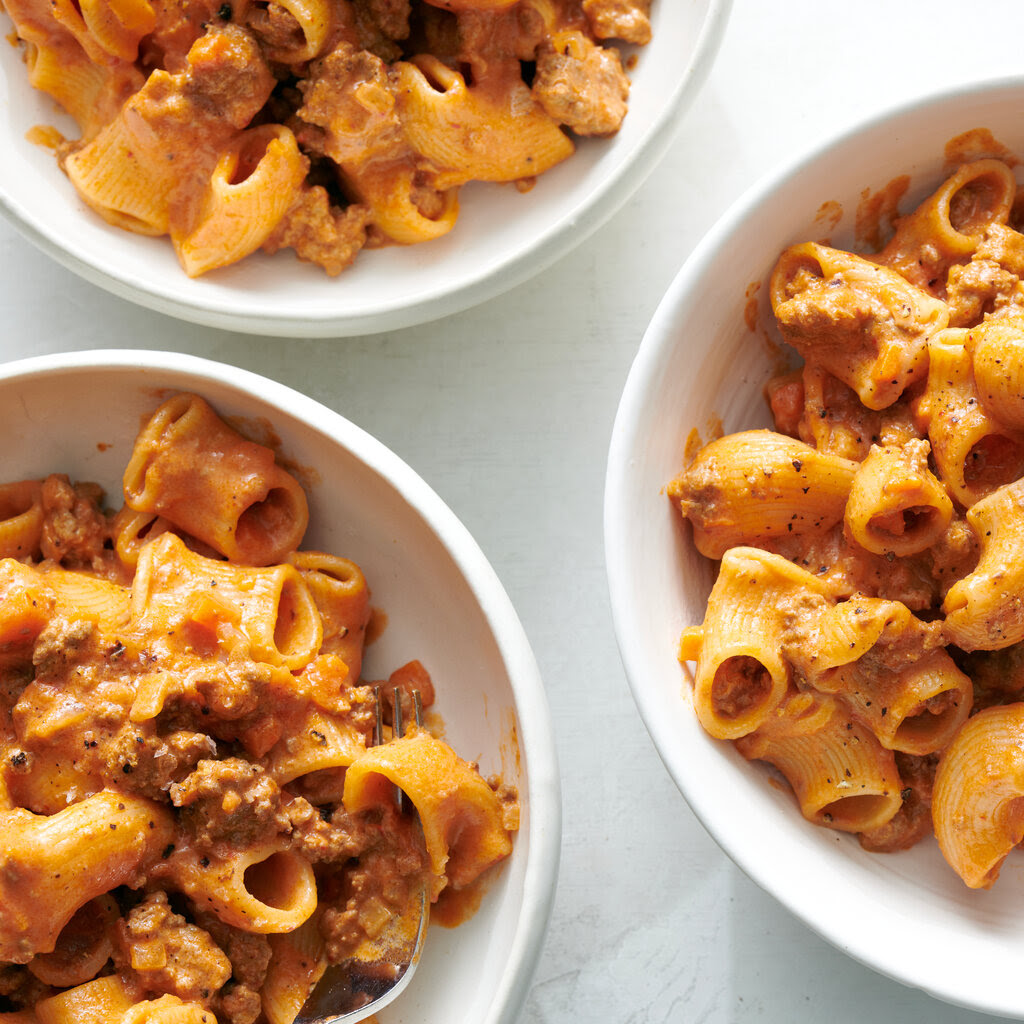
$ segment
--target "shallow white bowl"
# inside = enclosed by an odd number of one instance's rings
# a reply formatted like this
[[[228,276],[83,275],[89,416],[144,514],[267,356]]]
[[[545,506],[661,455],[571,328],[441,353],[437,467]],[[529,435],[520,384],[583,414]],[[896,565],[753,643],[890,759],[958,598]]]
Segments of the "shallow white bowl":
[[[829,236],[835,245],[852,245],[854,212],[865,188],[876,192],[901,173],[913,176],[902,210],[909,209],[944,178],[944,144],[961,133],[983,126],[1017,154],[1024,154],[1024,79],[984,84],[903,107],[851,131],[752,189],[723,218],[692,254],[663,300],[641,344],[622,397],[610,447],[605,504],[606,555],[617,636],[634,697],[663,761],[693,810],[720,845],[745,872],[827,940],[878,971],[951,1002],[994,1013],[1024,1017],[1024,992],[1018,978],[1024,955],[1024,856],[1012,854],[992,892],[970,892],[944,862],[933,839],[899,855],[863,853],[855,838],[812,826],[801,817],[792,795],[725,744],[712,740],[699,727],[676,652],[681,629],[701,622],[713,575],[662,489],[682,467],[687,436],[694,427],[709,441],[716,415],[727,431],[771,424],[761,388],[779,361],[762,334],[773,322],[762,283],[756,332],[749,331],[744,317],[750,283],[765,282],[780,252],[790,244]],[[843,218],[833,231],[815,216],[828,200],[841,203]]]
[[[107,225],[80,201],[49,151],[26,140],[25,133],[36,124],[58,124],[70,139],[78,134],[73,122],[59,115],[52,100],[31,88],[16,48],[0,47],[0,208],[25,235],[56,260],[97,285],[150,308],[201,324],[262,334],[296,336],[344,336],[390,330],[438,318],[491,298],[547,267],[609,218],[639,185],[669,145],[676,125],[706,76],[724,30],[731,0],[654,0],[654,40],[641,51],[632,78],[630,109],[621,131],[611,140],[584,140],[573,157],[540,178],[532,191],[521,195],[512,186],[472,185],[461,190],[459,223],[450,234],[432,243],[363,252],[350,269],[334,280],[285,251],[272,257],[259,253],[234,266],[191,281],[180,268],[168,240],[133,235]]]
[[[544,690],[527,639],[503,588],[473,539],[435,493],[393,453],[350,422],[305,396],[250,372],[189,356],[141,351],[100,351],[39,357],[0,366],[0,480],[26,479],[56,471],[104,485],[114,507],[119,503],[121,475],[142,419],[170,391],[188,390],[203,394],[222,415],[270,424],[286,457],[302,468],[310,501],[310,530],[303,545],[351,556],[363,569],[371,586],[373,604],[387,613],[387,629],[367,651],[367,678],[381,677],[411,658],[420,658],[432,673],[448,742],[467,759],[479,759],[483,774],[498,772],[518,787],[523,813],[512,856],[486,893],[477,915],[456,929],[431,928],[417,973],[397,1001],[380,1014],[382,1024],[513,1024],[528,991],[553,901],[560,847],[560,792],[555,750]]]

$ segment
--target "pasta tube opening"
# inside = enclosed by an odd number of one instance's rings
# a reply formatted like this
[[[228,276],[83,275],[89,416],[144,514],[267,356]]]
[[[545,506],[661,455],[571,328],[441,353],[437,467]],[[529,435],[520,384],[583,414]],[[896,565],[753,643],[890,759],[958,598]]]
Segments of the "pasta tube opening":
[[[915,285],[939,297],[946,296],[946,278],[951,267],[972,257],[985,231],[992,225],[1006,223],[1016,192],[1016,182],[1012,171],[1003,162],[989,159],[963,165],[912,212],[898,221],[895,235],[882,252],[877,255],[878,262],[890,266]]]
[[[876,554],[910,555],[929,548],[938,541],[949,525],[953,514],[952,502],[941,482],[932,473],[928,464],[929,444],[924,440],[911,440],[902,446],[884,447],[873,445],[854,477],[844,517],[847,533],[862,547]]]
[[[774,684],[771,673],[767,667],[755,658],[748,655],[740,655],[724,660],[715,671],[711,687],[711,703],[713,712],[718,718],[731,722],[741,721],[749,717],[756,717],[765,704],[773,698]]]
[[[294,661],[301,666],[308,662],[320,639],[319,619],[316,606],[308,589],[296,571],[286,575],[282,583],[276,610],[276,618],[274,623],[273,642],[282,662],[286,665]]]
[[[989,493],[1004,484],[1024,476],[1024,444],[1004,434],[990,433],[980,439],[969,450],[964,461],[963,476],[965,484],[976,493]]]
[[[302,925],[316,910],[318,896],[313,868],[307,860],[296,852],[271,844],[251,847],[226,857],[205,856],[191,849],[180,851],[158,866],[157,873],[171,885],[183,891],[198,905],[210,910],[223,922],[247,932],[266,934],[290,932]]]
[[[962,236],[977,238],[992,221],[1006,222],[1016,193],[1016,180],[1006,164],[997,160],[981,160],[965,166],[949,179],[939,193],[939,205],[950,228]]]
[[[888,820],[892,815],[892,801],[888,795],[871,794],[842,797],[824,805],[817,812],[816,816],[821,823],[843,831],[860,832],[871,827],[879,820]]]
[[[916,537],[931,535],[940,519],[938,510],[930,506],[911,506],[906,508],[876,515],[869,520],[868,527],[869,532],[890,549],[895,544],[908,539],[918,548]],[[927,540],[922,546],[928,546]]]
[[[305,497],[297,481],[282,472],[275,486],[271,487],[266,497],[247,506],[240,514],[235,529],[235,544],[241,560],[254,564],[265,564],[273,560],[267,556],[280,546],[279,538],[286,537],[298,544],[296,524],[305,522],[308,517]]]
[[[252,864],[243,872],[243,886],[252,898],[270,908],[287,913],[301,909],[304,901],[303,881],[305,877],[305,863],[289,852],[282,851],[271,855],[264,860]]]
[[[85,904],[77,911],[60,933],[53,952],[36,955],[28,965],[29,972],[46,985],[63,988],[86,983],[95,977],[105,965],[113,952],[111,929],[119,916],[117,904],[109,894],[104,894]]]
[[[913,753],[926,753],[942,747],[960,725],[966,716],[962,709],[965,703],[969,711],[970,697],[969,690],[966,701],[958,690],[946,690],[931,697],[906,715],[895,732],[893,748]]]

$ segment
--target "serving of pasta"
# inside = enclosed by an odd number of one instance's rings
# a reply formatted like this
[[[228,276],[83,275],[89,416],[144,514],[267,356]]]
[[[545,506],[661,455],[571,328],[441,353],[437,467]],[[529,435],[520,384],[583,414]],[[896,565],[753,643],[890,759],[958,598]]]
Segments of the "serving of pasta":
[[[678,657],[693,665],[692,702],[703,729],[750,760],[767,763],[788,784],[805,819],[855,835],[866,851],[902,851],[934,833],[945,860],[970,888],[990,888],[1010,851],[1024,838],[1024,586],[1018,553],[1024,495],[1024,244],[1017,180],[1007,161],[986,157],[962,163],[915,210],[896,220],[892,238],[874,251],[858,255],[818,241],[795,244],[780,254],[767,288],[780,337],[799,358],[798,368],[777,373],[765,386],[773,427],[727,433],[701,445],[666,490],[702,555],[718,564],[702,624],[684,629]]]
[[[429,709],[435,696],[430,674],[418,660],[397,666],[383,685],[384,742],[371,742],[377,700],[373,680],[364,679],[364,648],[380,625],[360,566],[343,556],[301,548],[310,514],[304,489],[271,447],[243,436],[194,393],[167,396],[142,425],[123,476],[123,503],[107,510],[99,487],[56,473],[0,486],[0,658],[0,1020],[23,1024],[65,1021],[290,1024],[330,964],[341,970],[365,956],[393,920],[417,915],[423,892],[432,902],[456,892],[468,908],[492,869],[510,855],[519,815],[517,791],[458,756],[428,723],[392,735],[392,701],[411,719],[413,690]],[[406,794],[405,811],[394,800],[396,786]]]
[[[169,236],[183,270],[194,278],[260,251],[288,249],[334,276],[349,266],[364,247],[425,242],[448,233],[457,222],[459,188],[470,181],[514,183],[520,190],[574,153],[576,138],[614,136],[626,114],[630,82],[620,44],[643,45],[651,38],[648,0],[90,0],[3,0],[22,46],[31,85],[54,99],[77,122],[80,137],[66,141],[53,130],[35,129],[38,140],[54,146],[61,166],[82,200],[100,217],[118,227],[147,236]]]

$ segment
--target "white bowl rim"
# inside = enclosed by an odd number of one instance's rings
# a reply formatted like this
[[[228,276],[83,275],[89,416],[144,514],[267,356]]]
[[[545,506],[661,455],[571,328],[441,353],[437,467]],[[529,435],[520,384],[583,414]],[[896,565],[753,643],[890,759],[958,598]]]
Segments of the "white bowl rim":
[[[347,448],[357,459],[391,483],[437,537],[463,575],[479,604],[505,664],[518,709],[526,705],[535,710],[529,717],[518,714],[517,740],[529,783],[531,822],[529,851],[523,882],[522,906],[506,965],[492,1003],[501,1009],[487,1018],[486,1024],[514,1024],[526,999],[547,931],[557,883],[561,843],[561,789],[556,747],[544,683],[522,624],[495,571],[468,530],[434,490],[394,452],[356,424],[304,394],[257,373],[206,358],[167,351],[120,349],[100,349],[35,356],[0,364],[0,382],[60,375],[76,370],[125,370],[198,376],[276,406]]]
[[[711,794],[682,777],[668,760],[674,739],[665,720],[658,716],[645,698],[643,669],[629,645],[628,627],[633,611],[625,600],[630,569],[624,549],[613,540],[626,534],[625,509],[620,497],[625,494],[627,470],[635,441],[631,432],[642,407],[648,381],[657,374],[666,354],[677,342],[668,328],[674,323],[681,300],[702,277],[706,260],[734,235],[755,210],[769,204],[793,177],[799,176],[834,149],[893,120],[904,121],[923,111],[950,102],[1002,91],[1024,93],[1024,73],[988,77],[904,99],[819,140],[755,181],[730,205],[687,257],[659,304],[643,336],[628,373],[614,421],[608,451],[603,508],[606,570],[615,634],[626,677],[637,708],[664,765],[691,810],[720,848],[751,880],[783,906],[812,931],[863,965],[906,986],[916,987],[941,1000],[971,1010],[1019,1018],[1024,1017],[1024,1002],[1010,1006],[973,991],[969,996],[951,980],[904,975],[867,940],[852,945],[837,916],[814,914],[790,892],[779,894],[767,866],[747,845],[734,846],[723,837]]]
[[[107,291],[152,310],[200,324],[263,335],[298,337],[340,337],[394,330],[438,319],[484,302],[520,284],[551,266],[607,222],[641,185],[667,151],[678,131],[687,98],[695,95],[707,79],[726,29],[733,0],[711,0],[694,49],[695,57],[681,75],[668,102],[644,133],[631,157],[595,191],[579,197],[532,243],[512,252],[501,262],[481,269],[447,292],[431,294],[405,293],[370,309],[357,303],[348,312],[293,315],[261,312],[257,317],[235,309],[231,301],[212,295],[204,302],[183,297],[173,278],[157,291],[134,280],[129,264],[119,268],[95,266],[87,253],[66,247],[38,218],[0,191],[0,211],[35,245],[61,265]]]

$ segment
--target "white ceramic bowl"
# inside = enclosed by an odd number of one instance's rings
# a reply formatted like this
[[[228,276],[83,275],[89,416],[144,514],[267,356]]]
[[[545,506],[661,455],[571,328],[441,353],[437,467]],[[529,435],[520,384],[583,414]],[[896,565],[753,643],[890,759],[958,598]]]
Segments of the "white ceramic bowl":
[[[205,396],[221,414],[270,423],[287,458],[307,470],[311,520],[304,545],[343,554],[360,563],[371,586],[373,604],[386,610],[387,628],[367,652],[367,676],[382,675],[412,658],[420,658],[432,673],[448,741],[467,759],[479,759],[484,774],[498,772],[518,787],[523,813],[513,852],[473,918],[455,929],[431,928],[420,965],[407,990],[379,1016],[383,1024],[513,1024],[528,991],[553,901],[560,847],[560,792],[555,750],[544,690],[526,636],[500,583],[475,542],[437,495],[398,457],[353,424],[298,392],[243,370],[187,356],[139,351],[101,351],[49,356],[0,365],[0,480],[26,479],[58,470],[78,480],[98,480],[117,503],[121,476],[141,420],[169,390],[192,390]]]
[[[262,334],[297,336],[337,336],[374,333],[431,320],[479,303],[527,279],[559,258],[607,219],[639,185],[668,146],[680,116],[706,76],[724,30],[731,0],[654,0],[654,39],[640,54],[632,79],[630,109],[621,131],[611,140],[585,140],[573,157],[540,178],[533,190],[523,195],[510,186],[471,185],[460,191],[460,216],[455,230],[436,242],[362,252],[353,267],[330,280],[319,268],[301,263],[289,252],[255,255],[234,266],[192,281],[183,274],[167,239],[146,238],[112,228],[85,207],[59,169],[51,152],[25,139],[33,124],[59,124],[70,138],[78,137],[74,123],[57,115],[53,101],[30,88],[18,49],[0,47],[0,208],[25,235],[55,259],[92,282],[149,308],[207,325]]]
[[[1024,155],[1024,79],[984,84],[903,107],[852,130],[754,188],[732,208],[694,251],[664,298],[642,342],[624,390],[610,448],[605,505],[606,556],[618,641],[636,703],[670,774],[707,830],[746,873],[830,942],[876,970],[946,1000],[988,1012],[1024,1017],[1024,991],[1019,984],[1019,965],[1024,959],[1024,856],[1012,854],[992,892],[969,891],[945,863],[931,838],[904,854],[865,854],[854,838],[810,825],[800,815],[792,795],[727,745],[710,739],[699,727],[676,653],[680,630],[701,622],[713,575],[662,489],[683,466],[684,447],[692,427],[710,441],[713,418],[720,417],[725,431],[771,425],[761,388],[778,361],[761,332],[773,323],[763,284],[755,333],[745,324],[746,290],[752,282],[765,282],[779,253],[790,244],[828,235],[837,246],[853,244],[853,216],[864,189],[879,190],[903,172],[912,175],[911,190],[900,207],[908,210],[944,178],[944,144],[959,134],[983,126],[1014,152]],[[844,217],[833,231],[815,217],[827,201],[839,201]]]

